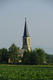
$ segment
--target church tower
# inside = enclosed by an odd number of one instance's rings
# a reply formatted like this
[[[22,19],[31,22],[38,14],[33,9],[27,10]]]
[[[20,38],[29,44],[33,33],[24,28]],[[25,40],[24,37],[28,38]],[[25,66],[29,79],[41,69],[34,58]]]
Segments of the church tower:
[[[26,20],[26,17],[25,20],[25,24],[24,29],[23,42],[23,47],[21,47],[25,50],[31,51],[31,50],[30,37],[28,31]]]

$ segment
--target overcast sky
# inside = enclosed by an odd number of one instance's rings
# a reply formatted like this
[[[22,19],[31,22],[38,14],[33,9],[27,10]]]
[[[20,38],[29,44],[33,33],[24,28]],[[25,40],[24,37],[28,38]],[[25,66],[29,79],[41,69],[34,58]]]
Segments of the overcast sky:
[[[14,43],[21,48],[22,46],[22,38],[24,30],[25,18],[26,16],[27,20],[28,30],[31,37],[31,45],[32,49],[37,48],[42,48],[48,53],[53,54],[53,0],[0,0],[0,48],[6,47],[4,48],[9,48],[12,43]]]

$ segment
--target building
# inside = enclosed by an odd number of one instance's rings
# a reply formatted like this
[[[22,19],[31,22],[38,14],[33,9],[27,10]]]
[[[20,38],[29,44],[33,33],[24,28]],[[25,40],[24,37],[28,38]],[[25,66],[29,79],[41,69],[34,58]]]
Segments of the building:
[[[31,47],[30,38],[27,26],[26,18],[25,17],[25,22],[24,31],[23,38],[23,42],[22,49],[26,50],[31,51]]]
[[[20,48],[18,53],[20,54],[17,55],[15,54],[11,56],[18,56],[19,57],[19,61],[16,61],[20,63],[22,62],[21,58],[23,58],[23,55],[24,51],[31,51],[31,50],[30,37],[28,31],[26,19],[25,20],[25,24],[24,28],[23,41],[22,49],[21,50]],[[10,56],[8,59],[8,63],[13,63],[13,60]]]

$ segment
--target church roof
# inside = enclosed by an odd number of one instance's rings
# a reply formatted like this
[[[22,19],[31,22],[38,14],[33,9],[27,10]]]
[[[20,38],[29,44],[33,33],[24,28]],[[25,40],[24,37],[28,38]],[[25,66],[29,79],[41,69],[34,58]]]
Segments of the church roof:
[[[28,29],[27,26],[26,19],[25,17],[25,22],[24,33],[23,37],[29,37]]]

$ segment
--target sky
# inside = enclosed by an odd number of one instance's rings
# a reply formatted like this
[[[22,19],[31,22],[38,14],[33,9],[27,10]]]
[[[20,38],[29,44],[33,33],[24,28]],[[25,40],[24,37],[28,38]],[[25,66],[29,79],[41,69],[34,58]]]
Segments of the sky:
[[[27,23],[28,29],[31,39],[31,45],[32,49],[39,48],[41,48],[45,50],[45,52],[50,53],[48,54],[53,54],[53,0],[0,0],[0,48],[9,48],[14,42],[18,47],[22,48],[22,41],[23,41],[22,39],[24,30],[25,18],[26,16],[27,20]]]

